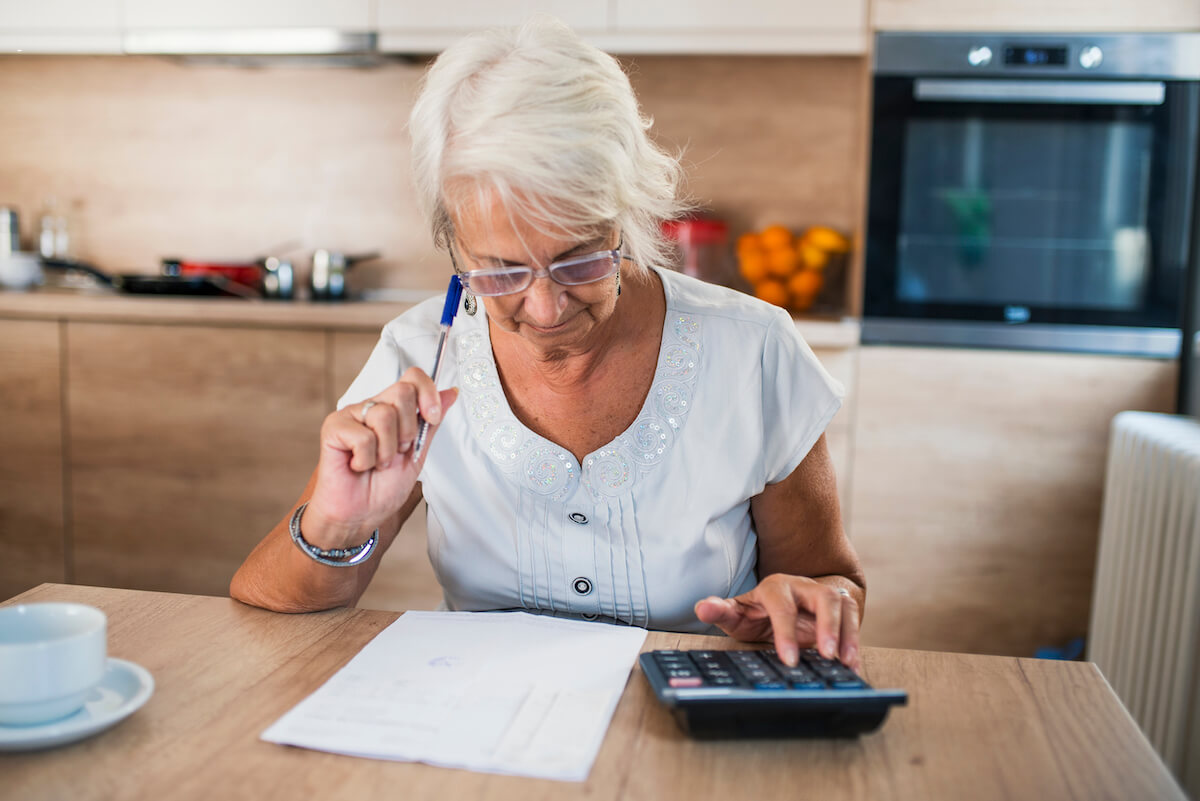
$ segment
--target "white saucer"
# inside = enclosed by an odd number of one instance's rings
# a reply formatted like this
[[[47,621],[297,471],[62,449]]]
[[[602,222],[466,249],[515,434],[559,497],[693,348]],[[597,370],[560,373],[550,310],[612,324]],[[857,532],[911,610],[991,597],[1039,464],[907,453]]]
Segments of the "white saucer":
[[[115,658],[109,658],[104,676],[88,697],[83,708],[70,716],[46,723],[27,726],[0,726],[0,751],[20,751],[47,748],[72,742],[94,735],[120,722],[141,707],[154,692],[154,679],[148,671],[135,663]]]

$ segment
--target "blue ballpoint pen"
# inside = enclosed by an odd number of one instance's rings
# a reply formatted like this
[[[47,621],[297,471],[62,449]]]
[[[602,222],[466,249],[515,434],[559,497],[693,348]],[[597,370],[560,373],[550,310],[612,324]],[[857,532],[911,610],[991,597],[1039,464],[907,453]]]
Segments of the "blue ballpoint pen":
[[[448,333],[459,306],[462,293],[462,286],[458,275],[453,275],[450,280],[440,323],[440,332],[433,369],[430,376],[436,388],[442,364],[448,337]],[[413,459],[419,457],[424,445],[429,427],[429,422],[419,415],[420,421],[418,435],[414,444]]]

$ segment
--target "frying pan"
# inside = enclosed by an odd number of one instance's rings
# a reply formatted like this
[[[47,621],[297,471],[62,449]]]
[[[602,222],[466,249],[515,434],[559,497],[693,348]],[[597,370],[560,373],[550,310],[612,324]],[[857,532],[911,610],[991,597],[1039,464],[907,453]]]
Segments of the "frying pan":
[[[42,259],[43,268],[82,272],[119,291],[131,294],[239,297],[261,298],[259,291],[219,274],[179,275],[109,274],[88,263],[69,259]]]

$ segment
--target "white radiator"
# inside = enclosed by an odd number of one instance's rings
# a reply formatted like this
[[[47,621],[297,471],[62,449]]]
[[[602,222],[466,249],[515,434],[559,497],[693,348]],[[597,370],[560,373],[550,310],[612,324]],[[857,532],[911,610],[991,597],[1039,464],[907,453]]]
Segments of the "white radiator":
[[[1198,685],[1200,650],[1200,422],[1193,418],[1140,412],[1122,412],[1114,418],[1111,431],[1087,657],[1095,662],[1168,767],[1192,797],[1200,800],[1200,689]]]

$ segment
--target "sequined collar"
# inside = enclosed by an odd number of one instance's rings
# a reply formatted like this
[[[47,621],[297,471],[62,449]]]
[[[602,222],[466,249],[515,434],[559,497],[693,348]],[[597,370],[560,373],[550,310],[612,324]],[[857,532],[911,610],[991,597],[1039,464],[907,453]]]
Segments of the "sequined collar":
[[[662,462],[683,426],[691,406],[703,354],[700,320],[676,310],[670,279],[659,272],[668,306],[653,383],[636,421],[610,443],[585,456],[581,465],[569,451],[525,427],[511,410],[502,389],[491,346],[486,317],[482,309],[469,326],[460,326],[455,345],[465,411],[473,435],[495,464],[522,487],[560,503],[571,498],[582,484],[595,504],[631,492],[634,482]]]

